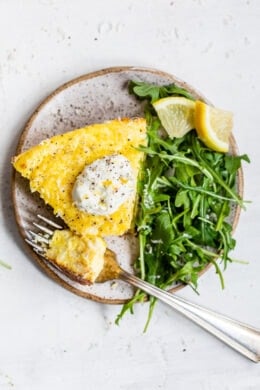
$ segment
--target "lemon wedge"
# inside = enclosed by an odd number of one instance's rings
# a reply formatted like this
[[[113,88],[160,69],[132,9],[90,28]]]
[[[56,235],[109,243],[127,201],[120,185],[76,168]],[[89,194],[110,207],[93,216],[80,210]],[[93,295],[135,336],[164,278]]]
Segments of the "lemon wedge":
[[[168,97],[157,100],[152,104],[164,128],[170,137],[171,138],[179,138],[185,135],[186,133],[195,128],[195,121],[194,117],[195,107],[195,102],[191,100],[184,97]]]
[[[202,141],[206,145],[210,148],[216,151],[223,152],[227,152],[229,148],[229,138],[232,130],[233,124],[233,115],[231,112],[220,109],[210,106],[205,103],[201,101],[195,101],[195,126],[198,136]]]

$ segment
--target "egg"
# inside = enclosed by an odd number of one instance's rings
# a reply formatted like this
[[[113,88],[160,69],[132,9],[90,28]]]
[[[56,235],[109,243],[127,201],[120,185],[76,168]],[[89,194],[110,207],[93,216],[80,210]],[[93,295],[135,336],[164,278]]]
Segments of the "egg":
[[[56,230],[55,231],[49,243],[49,247],[46,251],[45,256],[49,261],[63,272],[68,275],[73,279],[82,284],[88,284],[94,282],[103,268],[104,264],[104,256],[106,249],[106,243],[101,237],[95,236],[87,236],[81,237],[74,234],[69,230]]]
[[[136,186],[142,163],[145,155],[138,147],[147,143],[146,130],[146,122],[144,118],[138,118],[132,119],[126,118],[113,120],[100,124],[95,124],[46,139],[39,144],[13,158],[13,167],[29,180],[31,192],[37,191],[42,199],[53,208],[55,214],[61,217],[72,231],[80,235],[98,235],[102,237],[109,235],[122,235],[132,229],[136,207],[137,191]],[[112,207],[112,212],[95,212],[91,209],[84,209],[77,200],[77,190],[75,190],[75,183],[85,169],[96,161],[104,159],[112,156],[119,156],[125,159],[129,165],[128,176],[120,175],[114,181],[105,174],[102,181],[103,188],[97,202],[102,203],[105,185],[111,191],[112,185],[120,183],[120,179],[122,187],[129,181],[128,196],[120,197],[120,201],[116,203],[116,207]],[[105,200],[106,206],[110,204],[112,200]],[[95,182],[93,187],[97,187],[99,183]],[[115,166],[114,173],[118,167],[119,172],[120,167]]]

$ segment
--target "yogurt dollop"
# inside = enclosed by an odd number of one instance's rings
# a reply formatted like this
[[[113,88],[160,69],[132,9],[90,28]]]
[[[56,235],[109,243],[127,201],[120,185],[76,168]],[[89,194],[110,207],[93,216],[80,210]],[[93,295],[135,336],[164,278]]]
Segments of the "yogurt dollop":
[[[126,157],[120,154],[114,154],[96,160],[92,163],[86,166],[82,172],[78,176],[73,187],[72,196],[74,203],[79,209],[89,214],[96,215],[108,215],[114,212],[128,199],[133,195],[135,188],[135,181],[134,176],[130,162]]]

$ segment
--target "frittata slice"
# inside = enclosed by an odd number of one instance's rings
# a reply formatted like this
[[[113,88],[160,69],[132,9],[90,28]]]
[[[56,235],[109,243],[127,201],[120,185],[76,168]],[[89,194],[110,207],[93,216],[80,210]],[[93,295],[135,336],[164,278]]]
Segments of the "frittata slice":
[[[140,145],[146,145],[146,122],[144,118],[126,119],[111,120],[102,124],[94,124],[84,128],[74,130],[61,135],[58,135],[46,140],[17,156],[13,160],[14,168],[30,181],[30,188],[32,192],[38,191],[42,199],[53,208],[55,214],[61,217],[71,230],[81,235],[97,235],[102,236],[123,234],[131,229],[135,207],[136,191],[113,213],[109,215],[90,215],[76,207],[72,198],[72,190],[77,177],[81,173],[85,166],[100,158],[116,153],[120,153],[130,161],[136,183],[139,174],[141,165],[144,157],[143,152],[137,149]]]
[[[89,236],[81,237],[66,229],[67,230],[55,230],[49,244],[49,248],[46,250],[45,257],[56,267],[71,278],[82,284],[87,284],[94,283],[96,279],[102,270],[104,265],[104,257],[106,249],[106,243],[101,237],[95,236]]]

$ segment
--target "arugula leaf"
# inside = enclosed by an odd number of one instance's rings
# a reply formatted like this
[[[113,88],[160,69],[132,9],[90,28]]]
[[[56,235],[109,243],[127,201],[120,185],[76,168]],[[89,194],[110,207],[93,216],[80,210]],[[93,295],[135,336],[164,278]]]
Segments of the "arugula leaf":
[[[170,215],[166,212],[162,212],[156,216],[154,221],[155,227],[152,233],[151,239],[153,244],[154,243],[162,243],[165,248],[163,249],[167,251],[167,250],[173,240],[175,235],[171,221]]]
[[[134,94],[141,100],[148,99],[151,103],[161,98],[172,96],[183,96],[189,99],[194,100],[194,98],[186,89],[179,87],[173,83],[168,85],[160,86],[149,84],[144,82],[136,81],[129,81],[129,93]]]
[[[9,269],[13,268],[8,264],[5,262],[1,260],[0,261],[0,265],[8,269]]]
[[[249,162],[248,155],[234,156],[212,151],[203,144],[198,138],[195,131],[190,132],[181,138],[160,137],[160,122],[151,104],[155,100],[166,96],[179,95],[194,99],[188,92],[174,85],[162,86],[151,85],[142,82],[130,81],[128,90],[139,99],[146,100],[145,114],[147,122],[148,146],[140,148],[146,155],[143,171],[138,184],[139,208],[135,223],[139,240],[140,254],[134,265],[137,272],[141,278],[162,288],[166,288],[174,284],[182,283],[189,284],[196,292],[199,273],[209,264],[213,264],[219,277],[222,288],[224,287],[223,275],[217,262],[217,257],[222,260],[225,269],[232,260],[229,253],[235,246],[235,241],[232,237],[232,227],[229,221],[231,204],[235,204],[239,207],[244,207],[244,202],[237,192],[235,184],[237,175],[243,161]],[[117,323],[128,309],[132,314],[134,304],[145,299],[146,295],[138,289],[134,296],[123,308],[117,319]],[[147,328],[155,306],[156,298],[149,297],[150,306],[145,329]]]
[[[158,86],[147,84],[143,82],[133,81],[132,80],[129,84],[129,92],[134,94],[140,98],[143,99],[150,98],[152,102],[153,101],[158,100],[160,96],[160,90]]]
[[[249,158],[245,153],[244,155],[238,156],[229,155],[225,155],[225,166],[229,174],[236,174],[238,170],[241,166],[241,161],[243,160],[249,163],[250,163],[250,159]]]

